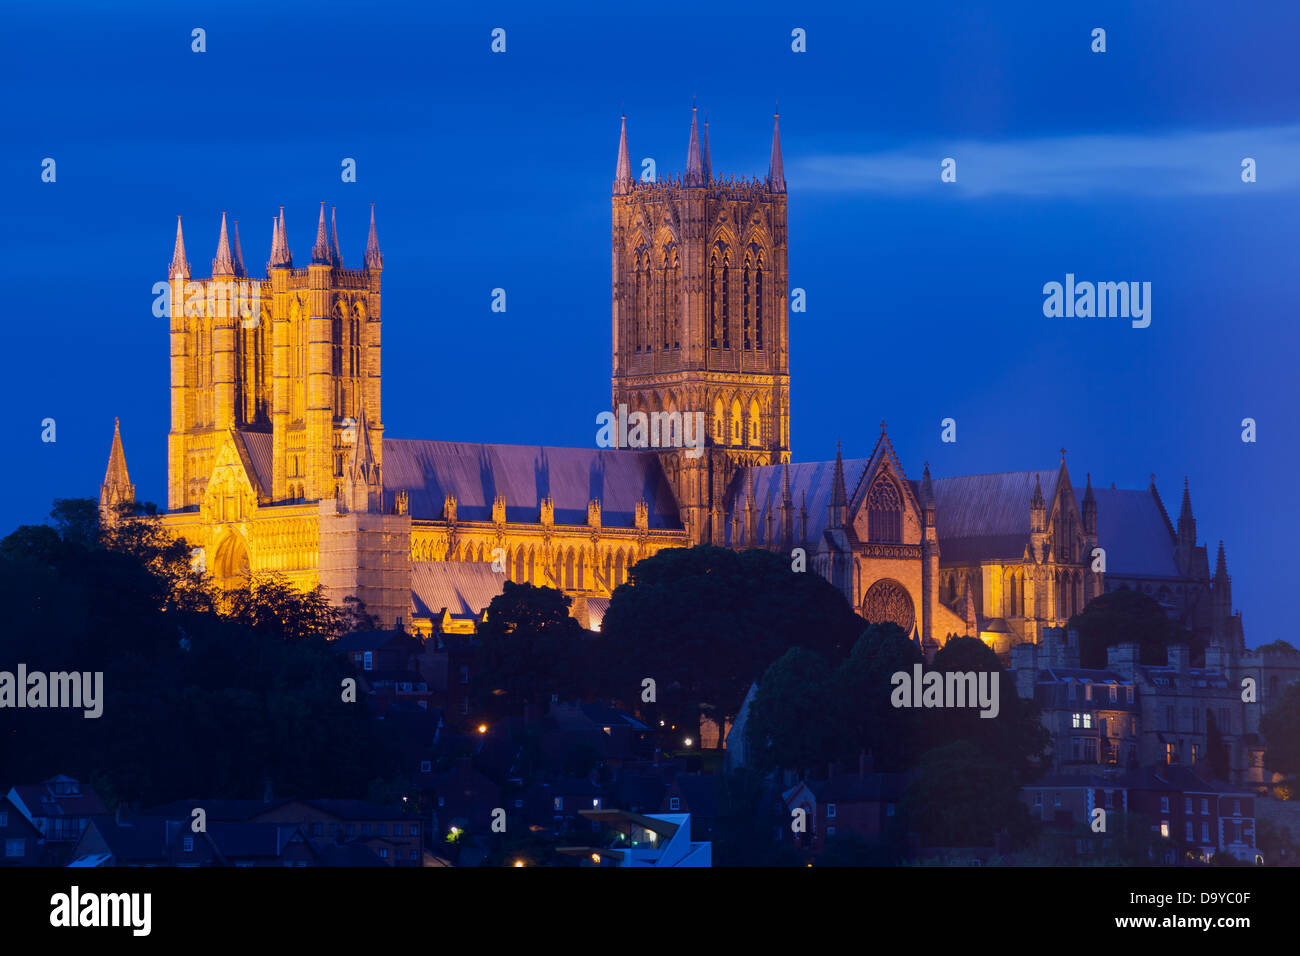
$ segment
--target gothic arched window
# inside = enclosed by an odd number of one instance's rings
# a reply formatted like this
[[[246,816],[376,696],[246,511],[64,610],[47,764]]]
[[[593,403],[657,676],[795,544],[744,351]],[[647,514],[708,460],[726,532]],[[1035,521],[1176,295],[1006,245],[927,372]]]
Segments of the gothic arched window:
[[[902,505],[901,498],[893,482],[882,477],[871,488],[867,497],[868,521],[868,537],[871,542],[894,543],[901,543],[902,517]]]
[[[754,312],[755,324],[755,347],[759,350],[764,349],[763,328],[764,282],[763,261],[760,253],[757,260],[755,279],[755,308]]]
[[[729,254],[724,253],[721,265],[722,271],[722,300],[721,304],[722,320],[722,346],[725,350],[730,348],[729,329],[729,278],[731,267]]]
[[[736,445],[742,444],[743,434],[742,410],[738,399],[733,399],[731,410],[731,444]]]
[[[745,351],[750,349],[751,341],[750,335],[751,331],[751,261],[748,253],[744,259],[742,277],[742,347]]]
[[[675,246],[671,252],[671,257],[669,269],[669,298],[671,333],[669,340],[673,349],[680,348],[679,324],[680,320],[680,268],[679,255]],[[664,347],[668,347],[667,340]]]
[[[710,324],[710,345],[713,349],[718,347],[718,306],[720,293],[717,274],[718,261],[716,252],[710,256],[709,275],[709,302]]]
[[[714,441],[718,443],[725,443],[726,437],[725,414],[725,409],[721,398],[715,398],[713,416],[713,433]]]
[[[750,445],[759,445],[761,440],[761,415],[759,406],[756,400],[751,400],[749,411],[748,432],[748,441]]]

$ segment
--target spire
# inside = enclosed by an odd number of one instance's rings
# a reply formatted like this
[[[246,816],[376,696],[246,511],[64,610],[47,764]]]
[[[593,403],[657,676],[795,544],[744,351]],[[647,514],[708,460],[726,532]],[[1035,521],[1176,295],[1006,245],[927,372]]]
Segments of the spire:
[[[369,231],[364,258],[366,268],[370,270],[377,270],[382,268],[383,260],[377,237],[374,210],[374,203],[371,203],[371,210]]]
[[[1217,582],[1226,579],[1228,576],[1226,565],[1226,556],[1223,541],[1220,539],[1217,555],[1216,569],[1214,577]]]
[[[1090,473],[1087,472],[1085,492],[1081,507],[1085,533],[1089,535],[1096,535],[1096,520],[1096,502],[1090,479]]]
[[[288,246],[284,212],[284,207],[281,205],[279,217],[275,224],[271,254],[268,267],[275,267],[279,266],[292,267],[292,258]]]
[[[786,190],[786,186],[783,169],[779,129],[779,113],[775,113],[774,118],[774,127],[767,183],[769,191],[783,194]]]
[[[788,505],[792,505],[792,500],[790,484],[788,462],[783,464],[783,490],[782,499],[784,504]]]
[[[235,274],[228,238],[226,218],[226,214],[223,210],[216,256],[212,261],[212,276],[231,276]]]
[[[238,220],[233,220],[234,227],[233,248],[233,263],[236,276],[243,277],[247,275],[243,259],[238,226]]]
[[[324,207],[325,203],[321,201],[316,239],[312,252],[312,263],[330,263],[330,249],[327,234],[327,227]]]
[[[626,116],[624,115],[621,121],[620,138],[614,186],[614,194],[619,195],[627,194],[631,189],[633,184],[630,164],[626,126]]]
[[[356,435],[349,463],[344,490],[345,502],[349,511],[360,512],[380,510],[382,506],[382,487],[370,437],[368,423],[363,406],[356,428]]]
[[[933,507],[934,499],[930,470],[927,461],[924,466],[922,480],[920,490],[920,502],[923,508],[929,509]]]
[[[114,524],[119,516],[119,506],[124,503],[134,502],[135,490],[130,480],[121,439],[119,421],[115,417],[114,432],[107,469],[100,496],[100,511],[101,523],[105,525]]]
[[[331,264],[336,268],[341,268],[343,264],[338,238],[338,233],[336,219],[336,207],[331,206],[331,229],[330,244]]]
[[[177,228],[173,254],[169,270],[169,278],[189,278],[190,270],[186,257],[180,215],[178,215]]]
[[[843,526],[847,507],[847,498],[840,441],[837,438],[837,448],[834,466],[830,507],[829,524],[830,528],[838,528]]]
[[[706,111],[702,140],[702,169],[703,181],[706,186],[712,183],[711,157],[709,144],[708,129],[709,126]]]
[[[1045,509],[1045,500],[1042,493],[1040,475],[1035,473],[1035,487],[1031,502],[1031,509]]]
[[[692,107],[692,116],[686,170],[683,180],[683,186],[700,186],[704,183],[697,118],[697,108]]]
[[[1188,478],[1185,475],[1183,495],[1179,519],[1179,525],[1182,526],[1185,521],[1194,521],[1191,504]]]

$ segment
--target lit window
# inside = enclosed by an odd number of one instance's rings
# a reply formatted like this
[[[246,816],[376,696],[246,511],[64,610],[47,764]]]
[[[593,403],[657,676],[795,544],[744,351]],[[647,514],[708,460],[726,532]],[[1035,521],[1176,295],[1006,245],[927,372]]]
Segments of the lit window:
[[[1085,713],[1082,715],[1083,721],[1083,728],[1088,729],[1092,728],[1092,713]]]
[[[363,655],[363,669],[367,671],[373,670],[373,652],[369,651],[365,651]]]
[[[1169,824],[1167,821],[1162,821],[1160,825],[1160,833],[1163,838],[1168,838],[1170,833]]]

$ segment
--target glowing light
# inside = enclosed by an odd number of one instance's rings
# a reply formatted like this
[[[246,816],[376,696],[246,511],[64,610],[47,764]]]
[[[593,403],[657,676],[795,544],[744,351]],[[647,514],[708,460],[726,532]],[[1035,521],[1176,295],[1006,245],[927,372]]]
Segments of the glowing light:
[[[525,862],[522,860],[515,860],[513,866],[519,868],[525,866]]]
[[[599,865],[601,861],[601,856],[597,853],[591,853],[591,859],[594,864]]]
[[[692,738],[688,737],[684,739],[684,743],[687,748],[691,747],[693,742]]]
[[[485,734],[487,731],[487,726],[484,724],[480,724],[477,729],[480,734]]]

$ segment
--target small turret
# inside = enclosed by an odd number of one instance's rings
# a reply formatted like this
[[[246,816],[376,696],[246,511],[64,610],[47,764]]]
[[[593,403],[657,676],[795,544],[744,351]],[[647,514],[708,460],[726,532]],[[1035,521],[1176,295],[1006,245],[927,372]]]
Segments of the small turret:
[[[371,210],[369,230],[364,260],[366,269],[372,271],[382,270],[383,260],[378,241],[375,222],[374,203],[371,203]]]
[[[121,505],[135,502],[135,490],[129,476],[120,433],[119,420],[114,418],[114,431],[105,478],[101,486],[99,508],[100,522],[102,527],[111,527],[119,522]]]
[[[786,192],[779,128],[779,112],[774,117],[774,125],[767,183],[768,191],[776,193],[782,193]]]
[[[832,529],[843,529],[846,520],[847,504],[847,497],[843,467],[841,444],[837,438],[837,448],[833,474],[828,527]]]
[[[186,256],[180,214],[177,218],[177,228],[173,254],[169,270],[169,279],[190,277],[190,268]]]
[[[614,194],[621,195],[628,193],[632,189],[633,181],[631,171],[627,137],[626,115],[623,115],[621,122],[620,140],[616,167],[616,173],[614,183]]]
[[[312,264],[331,264],[331,253],[328,239],[325,212],[325,204],[322,200],[320,209],[316,239],[312,251]]]
[[[235,276],[234,264],[230,249],[227,230],[226,214],[223,210],[222,215],[217,251],[212,261],[211,275],[215,277],[220,276]]]
[[[698,127],[696,115],[697,111],[693,106],[686,169],[682,184],[689,187],[704,185],[703,164],[702,160]]]

